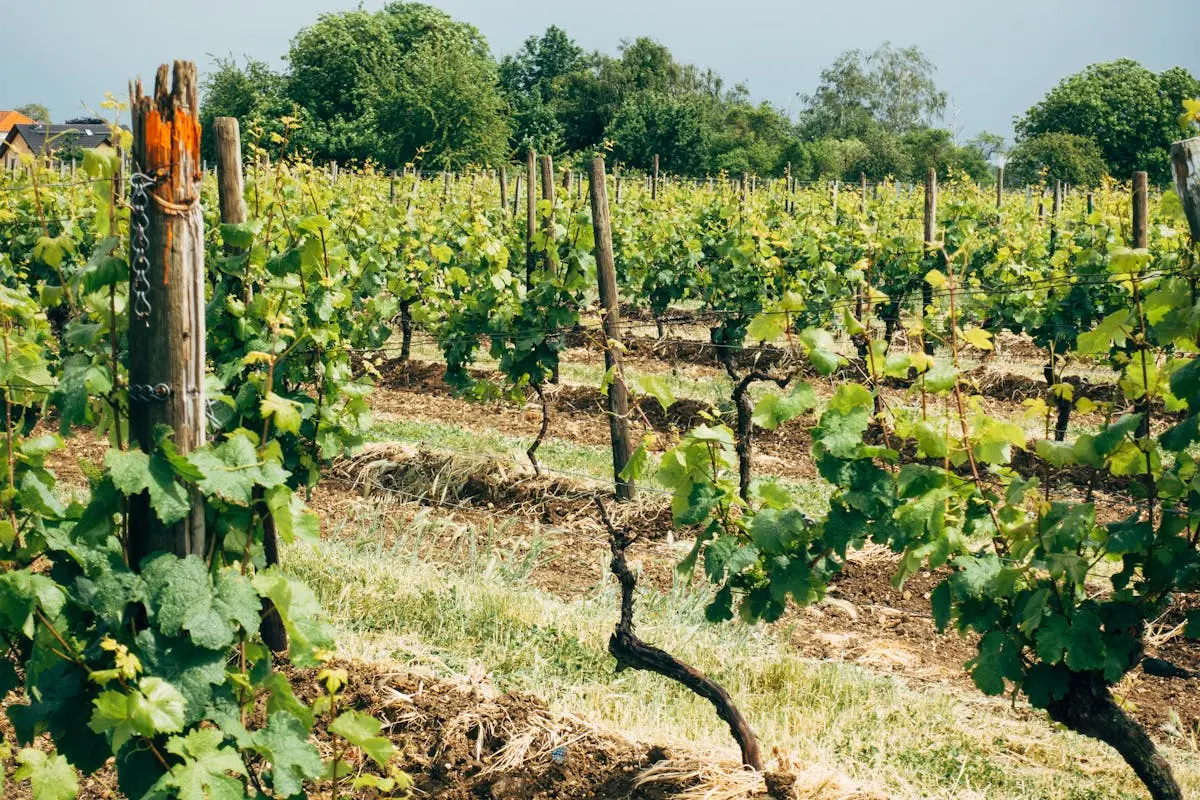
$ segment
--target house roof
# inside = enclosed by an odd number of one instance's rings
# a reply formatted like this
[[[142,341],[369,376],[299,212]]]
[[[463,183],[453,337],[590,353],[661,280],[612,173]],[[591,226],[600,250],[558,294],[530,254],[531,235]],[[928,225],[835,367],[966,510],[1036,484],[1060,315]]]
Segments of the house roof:
[[[21,113],[14,110],[0,110],[0,134],[4,134],[17,124],[32,124],[36,121]]]
[[[110,142],[110,132],[106,125],[34,124],[16,124],[8,136],[19,135],[34,153],[41,154],[45,148],[48,140],[50,149],[54,150],[69,147],[84,149],[94,148]]]

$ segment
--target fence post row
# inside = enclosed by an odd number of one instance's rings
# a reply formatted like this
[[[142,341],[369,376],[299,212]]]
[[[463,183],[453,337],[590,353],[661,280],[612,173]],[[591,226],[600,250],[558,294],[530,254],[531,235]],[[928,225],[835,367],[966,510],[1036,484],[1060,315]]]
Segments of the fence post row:
[[[147,454],[155,447],[154,429],[159,425],[170,426],[178,452],[186,454],[204,445],[208,428],[204,384],[205,348],[204,224],[200,203],[201,163],[199,151],[200,133],[197,71],[193,62],[176,61],[172,71],[164,63],[157,71],[153,95],[145,95],[140,80],[130,87],[133,139],[130,208],[130,255],[129,394],[131,439]],[[152,509],[147,492],[130,500],[129,562],[136,568],[148,554],[161,550],[179,556],[207,553],[203,497],[193,490],[189,516],[174,525],[164,525]]]
[[[613,378],[609,386],[607,398],[615,489],[618,500],[630,500],[635,494],[634,482],[623,479],[621,475],[632,456],[634,449],[630,438],[628,420],[628,397],[621,366],[620,321],[609,208],[607,198],[605,164],[603,157],[596,157],[592,161],[590,179],[590,198],[594,233],[598,286],[601,305],[606,370],[613,372]]]

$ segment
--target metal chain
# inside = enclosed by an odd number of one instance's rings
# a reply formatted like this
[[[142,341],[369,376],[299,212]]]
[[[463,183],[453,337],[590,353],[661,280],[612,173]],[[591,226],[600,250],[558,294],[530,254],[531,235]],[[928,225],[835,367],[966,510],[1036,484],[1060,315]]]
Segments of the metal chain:
[[[133,282],[133,309],[135,316],[148,326],[151,307],[149,300],[149,291],[151,287],[148,276],[150,266],[147,254],[149,243],[147,232],[149,221],[146,211],[149,201],[148,189],[156,183],[156,179],[139,172],[130,176],[131,197],[130,201],[131,217],[131,247]]]
[[[170,396],[172,392],[170,387],[164,383],[159,383],[155,385],[143,384],[130,384],[128,391],[129,397],[131,401],[144,403],[157,402],[165,402]]]

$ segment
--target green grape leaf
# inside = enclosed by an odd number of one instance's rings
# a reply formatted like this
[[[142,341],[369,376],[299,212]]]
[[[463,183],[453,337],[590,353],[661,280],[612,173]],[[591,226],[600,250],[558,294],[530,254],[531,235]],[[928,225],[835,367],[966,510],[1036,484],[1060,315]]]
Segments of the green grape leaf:
[[[253,749],[265,758],[271,766],[271,777],[273,788],[284,797],[299,796],[304,789],[305,782],[313,780],[320,776],[323,765],[319,754],[315,747],[308,742],[308,730],[301,721],[287,711],[276,711],[270,714],[267,727],[253,734]]]
[[[289,638],[289,655],[293,664],[299,667],[315,666],[318,662],[318,652],[330,648],[333,643],[331,631],[314,594],[307,586],[286,576],[275,566],[254,575],[253,584],[260,597],[271,599],[283,622]]]
[[[782,424],[813,408],[816,403],[815,395],[810,385],[806,383],[799,383],[785,396],[773,392],[765,395],[756,403],[752,417],[752,423],[766,430],[773,430]]]
[[[352,710],[349,710],[338,716],[329,726],[329,730],[360,749],[381,767],[385,767],[391,759],[395,751],[394,747],[388,739],[379,735],[382,726],[379,720],[367,714]]]
[[[174,736],[165,743],[168,752],[183,759],[183,763],[175,765],[155,783],[153,789],[166,795],[170,789],[178,792],[178,800],[240,800],[245,794],[241,781],[229,774],[246,776],[245,764],[236,749],[224,745],[224,734],[216,728],[190,730],[186,737]]]
[[[281,539],[286,543],[292,543],[298,539],[315,543],[320,537],[320,521],[315,512],[308,508],[298,493],[285,485],[278,485],[267,490],[265,498],[277,531]]]
[[[968,663],[968,669],[977,688],[985,694],[993,696],[1003,694],[1006,688],[1005,679],[1016,681],[1020,680],[1024,673],[1019,644],[1009,635],[1000,631],[991,631],[986,634],[980,642],[978,655]]]
[[[286,433],[298,434],[302,419],[301,406],[298,402],[285,398],[273,392],[269,392],[260,402],[260,411],[262,418],[272,420],[279,430]]]
[[[185,720],[186,701],[180,692],[169,683],[155,676],[142,678],[137,687],[131,689],[128,693],[112,690],[102,692],[93,702],[93,710],[88,726],[95,733],[111,734],[113,751],[117,752],[131,739],[138,736],[150,738],[160,733],[174,733],[182,730]]]
[[[58,754],[50,754],[30,748],[24,748],[17,755],[18,766],[13,775],[13,779],[17,781],[30,780],[33,800],[73,800],[78,792],[78,781],[76,772],[66,758]],[[1,781],[0,789],[4,788]]]

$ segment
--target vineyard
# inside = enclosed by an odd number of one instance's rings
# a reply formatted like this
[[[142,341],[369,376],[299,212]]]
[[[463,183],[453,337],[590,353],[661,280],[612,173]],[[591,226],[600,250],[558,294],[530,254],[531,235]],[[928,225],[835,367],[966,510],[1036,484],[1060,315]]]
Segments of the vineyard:
[[[845,798],[912,797],[1183,798],[1200,792],[1200,268],[1200,139],[1176,145],[1178,188],[1148,186],[1145,172],[1089,190],[1055,184],[1006,190],[931,171],[925,183],[800,184],[743,175],[687,180],[539,157],[499,170],[346,169],[268,156],[258,133],[218,119],[215,169],[199,161],[195,69],[182,63],[132,100],[133,133],[112,151],[85,151],[77,169],[34,160],[0,176],[0,289],[5,472],[0,481],[1,796],[44,798],[435,797]],[[285,149],[292,120],[269,143]]]

